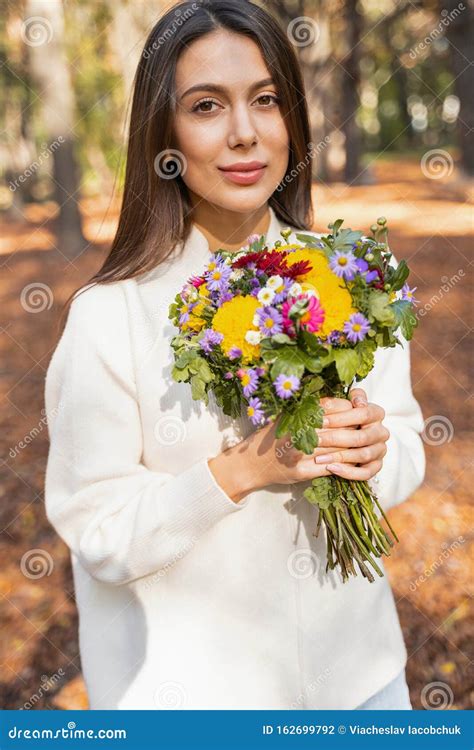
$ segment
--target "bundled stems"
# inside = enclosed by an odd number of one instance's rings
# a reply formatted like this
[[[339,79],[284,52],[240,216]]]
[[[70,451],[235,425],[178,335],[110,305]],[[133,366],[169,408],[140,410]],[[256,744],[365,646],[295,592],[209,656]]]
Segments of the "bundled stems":
[[[351,575],[358,575],[354,565],[356,562],[362,575],[372,583],[375,579],[370,567],[376,572],[378,576],[383,577],[383,572],[374,559],[383,555],[389,555],[394,542],[390,535],[386,532],[376,514],[375,505],[379,509],[396,541],[399,540],[395,533],[368,482],[364,481],[349,480],[339,477],[333,476],[329,478],[333,485],[331,494],[333,501],[326,507],[319,507],[318,525],[313,535],[318,537],[322,523],[325,527],[327,539],[327,562],[326,571],[339,567],[345,583]],[[317,483],[319,479],[314,479],[313,486]]]

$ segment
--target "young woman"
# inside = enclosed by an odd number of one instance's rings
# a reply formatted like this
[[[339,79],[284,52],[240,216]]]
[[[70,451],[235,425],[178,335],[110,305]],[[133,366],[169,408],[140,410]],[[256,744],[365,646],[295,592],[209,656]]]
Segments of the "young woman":
[[[333,474],[356,479],[378,479],[378,495],[386,509],[406,499],[424,479],[423,417],[411,389],[409,347],[378,351],[374,371],[351,392],[351,400],[324,399],[326,422],[313,457],[283,448],[271,425],[255,432],[246,416],[231,421],[211,399],[208,408],[192,400],[189,387],[171,379],[173,327],[167,319],[168,307],[184,280],[202,268],[220,246],[238,250],[250,234],[265,234],[269,243],[279,239],[282,227],[308,231],[311,224],[310,132],[301,75],[288,35],[264,9],[243,0],[179,3],[158,21],[144,46],[135,81],[123,202],[116,238],[101,269],[71,302],[65,327],[46,374],[46,402],[51,443],[46,476],[46,511],[51,523],[70,547],[78,606],[81,661],[91,708],[298,709],[411,708],[404,673],[407,654],[388,577],[369,583],[360,576],[344,584],[338,572],[325,573],[325,540],[313,536],[318,514],[302,496],[303,480]]]

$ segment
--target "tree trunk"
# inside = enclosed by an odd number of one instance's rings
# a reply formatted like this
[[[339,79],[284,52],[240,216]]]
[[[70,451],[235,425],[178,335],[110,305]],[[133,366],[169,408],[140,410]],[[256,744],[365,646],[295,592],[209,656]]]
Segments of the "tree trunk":
[[[56,221],[57,242],[62,254],[71,259],[77,257],[87,245],[83,235],[78,200],[79,181],[74,153],[74,100],[72,86],[64,48],[64,14],[61,0],[27,0],[25,8],[24,33],[25,42],[28,47],[32,78],[36,81],[43,109],[43,123],[46,133],[47,147],[50,151],[53,164],[52,176],[55,184],[55,198],[58,204],[58,215]]]
[[[345,0],[345,29],[348,51],[341,63],[344,71],[342,82],[342,108],[343,120],[341,128],[345,136],[345,151],[346,157],[344,175],[346,182],[351,183],[355,181],[360,174],[360,152],[361,148],[359,128],[356,122],[356,116],[359,105],[360,72],[359,74],[360,44],[362,21],[361,16],[357,9],[357,0]]]
[[[473,99],[474,85],[474,67],[472,61],[472,52],[474,48],[474,4],[472,0],[465,0],[464,10],[460,9],[457,0],[446,0],[439,6],[447,12],[446,19],[450,21],[446,28],[446,37],[450,44],[450,53],[452,72],[455,79],[454,84],[454,90],[460,101],[460,111],[458,121],[458,129],[461,154],[461,167],[468,176],[474,176],[474,140],[472,136],[474,129],[474,103]]]
[[[327,144],[330,138],[331,126],[328,119],[333,88],[332,86],[333,78],[330,67],[335,67],[331,59],[332,50],[330,38],[330,27],[326,4],[321,2],[306,3],[302,0],[272,0],[267,4],[275,12],[286,30],[291,22],[303,17],[301,24],[296,24],[291,33],[297,41],[301,38],[302,43],[307,36],[308,44],[294,44],[295,51],[298,57],[303,76],[311,129],[311,140],[314,145],[312,163],[312,175],[314,180],[321,179],[325,180],[329,179],[328,157],[330,148]],[[311,18],[309,23],[304,19]]]

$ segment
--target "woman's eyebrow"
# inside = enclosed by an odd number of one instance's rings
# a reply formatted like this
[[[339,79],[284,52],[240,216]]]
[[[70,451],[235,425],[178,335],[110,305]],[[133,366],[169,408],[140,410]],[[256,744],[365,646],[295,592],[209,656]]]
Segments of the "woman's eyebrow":
[[[226,93],[227,89],[224,87],[216,84],[210,83],[201,83],[193,86],[186,90],[182,96],[181,95],[181,100],[188,95],[197,91],[212,91],[216,93]],[[249,87],[249,93],[250,93],[264,86],[270,85],[274,83],[273,79],[269,77],[256,82]]]

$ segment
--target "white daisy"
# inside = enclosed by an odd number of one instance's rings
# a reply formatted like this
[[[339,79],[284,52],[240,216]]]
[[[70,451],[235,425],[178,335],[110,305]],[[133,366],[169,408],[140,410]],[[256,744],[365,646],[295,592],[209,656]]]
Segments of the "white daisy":
[[[263,335],[259,332],[261,331],[248,330],[245,335],[245,339],[248,343],[252,345],[256,345],[260,343],[262,336]]]
[[[267,287],[275,291],[276,291],[282,286],[283,280],[281,276],[277,275],[270,277],[267,281]]]
[[[291,286],[288,291],[289,295],[296,297],[297,296],[302,293],[302,289],[301,285],[297,282],[296,282],[291,285]]]
[[[271,304],[275,296],[275,292],[271,288],[265,287],[258,292],[257,298],[262,304],[267,305]]]

